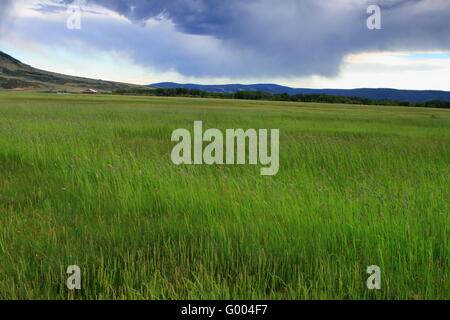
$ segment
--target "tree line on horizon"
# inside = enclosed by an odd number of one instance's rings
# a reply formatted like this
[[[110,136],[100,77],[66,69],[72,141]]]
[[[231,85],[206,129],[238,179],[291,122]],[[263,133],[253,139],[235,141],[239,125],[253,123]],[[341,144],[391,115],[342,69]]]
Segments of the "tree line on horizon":
[[[229,99],[250,100],[279,101],[306,102],[340,104],[351,104],[368,105],[391,106],[419,107],[432,108],[450,108],[450,101],[445,101],[437,100],[422,102],[411,102],[386,99],[372,99],[357,97],[352,97],[321,94],[300,94],[290,95],[286,93],[277,94],[273,94],[261,91],[241,91],[234,93],[221,93],[205,91],[197,89],[179,88],[160,88],[152,89],[131,88],[127,89],[118,89],[113,91],[113,94],[127,95],[161,96],[170,97],[188,97],[211,98]]]

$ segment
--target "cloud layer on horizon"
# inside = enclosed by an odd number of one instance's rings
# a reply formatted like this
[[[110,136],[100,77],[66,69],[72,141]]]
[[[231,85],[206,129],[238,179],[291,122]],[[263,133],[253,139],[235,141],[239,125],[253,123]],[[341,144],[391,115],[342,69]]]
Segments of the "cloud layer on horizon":
[[[163,70],[173,70],[187,76],[240,78],[245,77],[293,77],[317,75],[331,77],[337,75],[346,56],[354,53],[389,51],[450,51],[450,0],[338,0],[328,1],[306,0],[249,0],[245,1],[233,0],[223,1],[211,0],[86,0],[86,7],[95,6],[105,8],[114,12],[130,21],[86,14],[82,16],[83,26],[81,30],[74,31],[65,29],[58,20],[31,18],[16,21],[17,30],[30,39],[36,38],[51,45],[81,43],[105,51],[124,51],[135,63]],[[368,4],[379,4],[382,9],[382,30],[368,30],[366,24]],[[73,0],[48,0],[38,9],[44,13],[49,2],[59,5],[73,3]],[[48,15],[55,14],[55,5],[47,10]],[[0,6],[0,14],[9,8]],[[32,1],[37,4],[44,1]]]

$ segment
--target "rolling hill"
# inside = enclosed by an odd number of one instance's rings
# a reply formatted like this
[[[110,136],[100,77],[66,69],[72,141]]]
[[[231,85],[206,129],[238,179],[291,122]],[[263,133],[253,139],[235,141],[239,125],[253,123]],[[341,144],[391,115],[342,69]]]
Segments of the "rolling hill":
[[[180,88],[195,89],[212,92],[223,93],[235,93],[239,91],[260,91],[275,94],[279,94],[286,93],[290,95],[301,94],[323,94],[336,96],[357,97],[378,100],[387,99],[392,100],[412,102],[424,102],[433,100],[450,101],[450,92],[445,91],[425,90],[408,90],[386,89],[310,89],[294,88],[272,84],[260,84],[246,85],[238,84],[216,85],[183,84],[168,82],[149,85],[150,87],[163,88]]]
[[[44,90],[59,91],[78,92],[85,89],[90,88],[102,91],[110,91],[116,89],[123,89],[136,87],[140,86],[128,84],[109,81],[97,80],[66,75],[40,70],[27,65],[5,53],[0,50],[0,89],[19,90]]]

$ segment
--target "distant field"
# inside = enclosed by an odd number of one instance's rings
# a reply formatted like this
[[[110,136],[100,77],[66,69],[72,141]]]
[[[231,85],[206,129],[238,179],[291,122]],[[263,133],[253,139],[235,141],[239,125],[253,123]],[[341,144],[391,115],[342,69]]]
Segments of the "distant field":
[[[445,299],[449,298],[449,236],[450,110],[393,107],[379,107],[179,98],[61,95],[0,92],[0,299]],[[205,126],[224,130],[230,128],[280,129],[280,172],[274,177],[260,177],[259,166],[174,166],[170,160],[172,131],[178,128],[191,129],[195,120],[202,120]],[[79,264],[82,271],[83,289],[73,294],[66,289],[66,267]],[[376,264],[382,269],[382,291],[369,291],[366,286],[366,268]]]

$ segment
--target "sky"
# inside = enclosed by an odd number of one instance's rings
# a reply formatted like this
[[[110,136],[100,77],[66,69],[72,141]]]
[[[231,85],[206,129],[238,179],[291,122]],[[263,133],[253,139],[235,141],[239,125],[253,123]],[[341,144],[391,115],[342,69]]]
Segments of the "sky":
[[[390,88],[428,90],[450,90],[450,0],[198,0],[0,0],[0,49],[29,65],[50,71],[91,78],[145,84],[167,81],[186,83],[216,84],[231,83],[274,83],[302,88]],[[368,29],[367,20],[373,18],[374,12],[366,10],[372,5],[380,7],[380,29]]]

